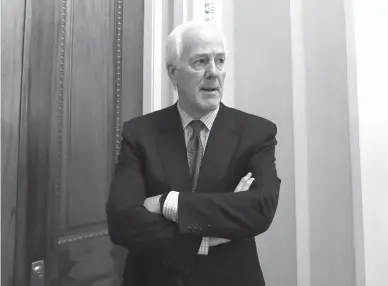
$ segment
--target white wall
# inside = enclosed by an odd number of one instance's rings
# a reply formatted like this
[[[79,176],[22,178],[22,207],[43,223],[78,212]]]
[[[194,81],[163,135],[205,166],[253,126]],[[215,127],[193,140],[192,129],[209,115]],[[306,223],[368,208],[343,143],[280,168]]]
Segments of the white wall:
[[[376,0],[364,1],[354,0],[352,1],[345,1],[348,5],[349,18],[353,20],[353,26],[348,30],[350,41],[354,36],[354,48],[349,51],[353,57],[349,58],[356,70],[349,82],[353,85],[353,97],[357,100],[358,114],[358,125],[354,125],[354,134],[358,135],[360,152],[361,173],[362,209],[364,232],[365,278],[367,286],[388,286],[388,183],[387,179],[388,171],[388,54],[388,35],[387,31],[388,23],[388,2]]]
[[[351,172],[347,77],[345,22],[345,16],[342,2],[337,0],[317,0],[313,1],[303,1],[304,40],[306,79],[306,92],[308,159],[308,174],[310,221],[310,239],[311,285],[355,285],[353,222],[352,181]]]
[[[349,126],[345,22],[343,3],[337,0],[262,1],[246,0],[235,4],[234,15],[235,32],[234,36],[235,72],[235,107],[268,118],[278,125],[278,132],[277,164],[282,183],[279,210],[269,231],[256,240],[268,285],[312,285],[317,286],[338,285],[355,286],[352,184]]]
[[[297,285],[296,229],[295,210],[293,115],[292,92],[292,71],[290,29],[290,18],[289,1],[285,0],[271,1],[246,0],[234,5],[234,95],[235,108],[264,117],[276,123],[278,127],[278,146],[276,152],[278,173],[282,181],[278,210],[272,225],[266,233],[257,237],[257,247],[265,278],[269,286]]]

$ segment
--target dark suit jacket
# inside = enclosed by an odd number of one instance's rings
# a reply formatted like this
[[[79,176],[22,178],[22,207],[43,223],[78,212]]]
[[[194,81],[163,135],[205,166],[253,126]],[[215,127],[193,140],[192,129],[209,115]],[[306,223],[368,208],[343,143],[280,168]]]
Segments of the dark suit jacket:
[[[196,192],[190,192],[190,181],[183,128],[176,104],[162,110],[130,120],[124,124],[122,135],[122,143],[106,209],[107,213],[109,234],[113,242],[128,249],[123,285],[166,286],[182,285],[221,286],[256,286],[265,285],[257,254],[254,236],[265,232],[269,227],[274,217],[278,202],[280,182],[275,165],[276,125],[265,119],[227,107],[221,103],[220,109],[210,133],[200,171]],[[160,215],[151,213],[143,207],[144,200],[148,197],[157,195],[170,190],[179,191],[178,216],[178,223],[171,222]],[[203,236],[229,238],[231,242],[210,248],[210,253],[206,256],[196,255]],[[233,193],[241,178],[251,171],[255,180],[249,191]]]

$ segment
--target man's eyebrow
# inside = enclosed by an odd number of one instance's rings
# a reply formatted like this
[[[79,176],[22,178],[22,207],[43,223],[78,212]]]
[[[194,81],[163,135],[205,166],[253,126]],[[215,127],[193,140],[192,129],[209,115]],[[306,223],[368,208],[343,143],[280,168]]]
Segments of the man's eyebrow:
[[[192,58],[203,57],[210,55],[207,53],[197,53],[193,55]],[[226,56],[226,53],[224,52],[219,52],[221,53],[217,53],[216,56]]]
[[[200,57],[208,56],[208,54],[206,53],[197,53],[193,55],[193,58]]]

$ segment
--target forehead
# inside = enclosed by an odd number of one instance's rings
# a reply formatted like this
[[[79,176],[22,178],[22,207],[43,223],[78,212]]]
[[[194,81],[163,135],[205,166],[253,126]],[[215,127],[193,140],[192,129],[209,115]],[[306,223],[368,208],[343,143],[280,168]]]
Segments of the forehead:
[[[210,28],[200,27],[188,31],[182,35],[182,58],[190,57],[199,54],[218,54],[225,53],[224,41],[221,33],[215,29]]]

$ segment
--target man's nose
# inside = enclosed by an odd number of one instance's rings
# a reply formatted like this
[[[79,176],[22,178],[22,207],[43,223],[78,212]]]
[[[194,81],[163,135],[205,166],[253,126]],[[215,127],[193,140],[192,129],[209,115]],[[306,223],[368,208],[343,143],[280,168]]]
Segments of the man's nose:
[[[206,69],[205,77],[206,76],[207,77],[211,77],[216,76],[217,70],[216,66],[214,61],[210,61],[207,66]]]

